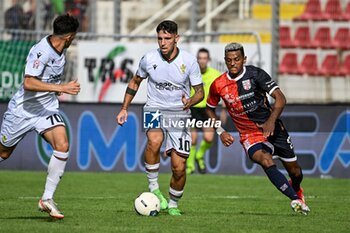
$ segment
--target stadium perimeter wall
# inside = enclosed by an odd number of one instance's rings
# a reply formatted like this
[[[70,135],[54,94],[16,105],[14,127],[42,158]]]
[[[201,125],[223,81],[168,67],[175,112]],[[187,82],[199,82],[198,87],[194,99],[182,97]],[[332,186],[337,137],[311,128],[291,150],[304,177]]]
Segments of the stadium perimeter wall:
[[[130,107],[128,122],[122,127],[117,125],[115,118],[120,109],[120,104],[61,103],[61,111],[67,125],[71,147],[70,152],[70,157],[67,167],[67,171],[99,171],[122,172],[139,172],[144,170],[143,163],[143,153],[147,142],[143,128],[143,119],[142,104],[135,104]],[[287,105],[282,117],[291,135],[294,146],[305,175],[350,178],[350,142],[349,138],[350,132],[350,111],[347,105]],[[238,140],[238,136],[230,120],[224,127],[230,130],[237,141],[229,148],[223,147],[216,137],[216,143],[206,155],[208,166],[208,174],[246,174],[263,175],[263,170],[248,160]],[[7,161],[0,163],[0,169],[23,170],[42,170],[46,169],[51,152],[51,148],[38,136],[32,131],[18,146],[11,157]],[[161,158],[161,172],[170,172],[169,158]],[[0,105],[0,114],[3,115],[7,104],[3,102]]]

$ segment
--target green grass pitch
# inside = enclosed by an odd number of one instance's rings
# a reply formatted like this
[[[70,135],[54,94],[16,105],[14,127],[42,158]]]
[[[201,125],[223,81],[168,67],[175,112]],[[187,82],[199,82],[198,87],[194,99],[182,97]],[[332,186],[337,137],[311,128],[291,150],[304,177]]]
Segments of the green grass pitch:
[[[145,174],[139,173],[110,173],[66,172],[55,195],[55,200],[65,215],[64,220],[52,220],[48,215],[37,210],[37,203],[43,190],[46,172],[4,171],[0,171],[0,232],[129,232],[226,232],[245,232],[249,233],[262,232],[296,233],[301,232],[350,232],[350,179],[322,179],[305,177],[303,184],[305,190],[306,200],[311,209],[311,213],[307,216],[294,213],[289,205],[290,201],[273,187],[265,176],[254,176],[194,175],[188,177],[184,195],[179,206],[183,212],[183,216],[169,216],[166,211],[155,217],[138,216],[133,208],[133,202],[140,192],[147,191],[147,182]],[[170,173],[161,173],[159,182],[163,193],[167,195]]]

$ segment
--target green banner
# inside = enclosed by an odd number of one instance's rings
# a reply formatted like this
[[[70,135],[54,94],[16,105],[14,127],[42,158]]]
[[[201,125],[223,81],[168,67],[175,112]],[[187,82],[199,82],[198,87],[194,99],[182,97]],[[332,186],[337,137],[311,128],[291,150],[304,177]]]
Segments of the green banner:
[[[26,57],[30,49],[35,42],[33,41],[22,41],[16,40],[14,41],[0,41],[0,101],[6,101],[10,99],[17,90],[22,82],[23,78],[22,71],[23,73]]]

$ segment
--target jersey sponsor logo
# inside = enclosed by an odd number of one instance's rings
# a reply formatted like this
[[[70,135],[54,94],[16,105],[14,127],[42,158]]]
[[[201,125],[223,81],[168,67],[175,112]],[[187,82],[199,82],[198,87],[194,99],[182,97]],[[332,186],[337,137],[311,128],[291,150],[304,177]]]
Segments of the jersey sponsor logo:
[[[171,90],[169,91],[177,90],[181,90],[181,88],[170,83],[166,82],[165,83],[159,82],[160,83],[156,82],[156,86],[155,87],[160,90]]]
[[[184,74],[186,70],[186,65],[184,64],[183,63],[180,67],[181,72]]]
[[[50,75],[49,78],[47,82],[50,83],[56,83],[58,80],[59,82],[59,80],[62,75],[63,74],[59,74],[57,75]]]
[[[242,83],[244,90],[250,90],[251,88],[251,84],[250,79],[246,80],[243,80]]]

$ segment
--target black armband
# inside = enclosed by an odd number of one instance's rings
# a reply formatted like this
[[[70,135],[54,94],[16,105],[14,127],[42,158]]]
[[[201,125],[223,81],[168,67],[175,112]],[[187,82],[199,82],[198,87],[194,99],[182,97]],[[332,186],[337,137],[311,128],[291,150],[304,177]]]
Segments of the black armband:
[[[131,95],[134,96],[136,95],[137,91],[128,87],[127,86],[126,93]]]

